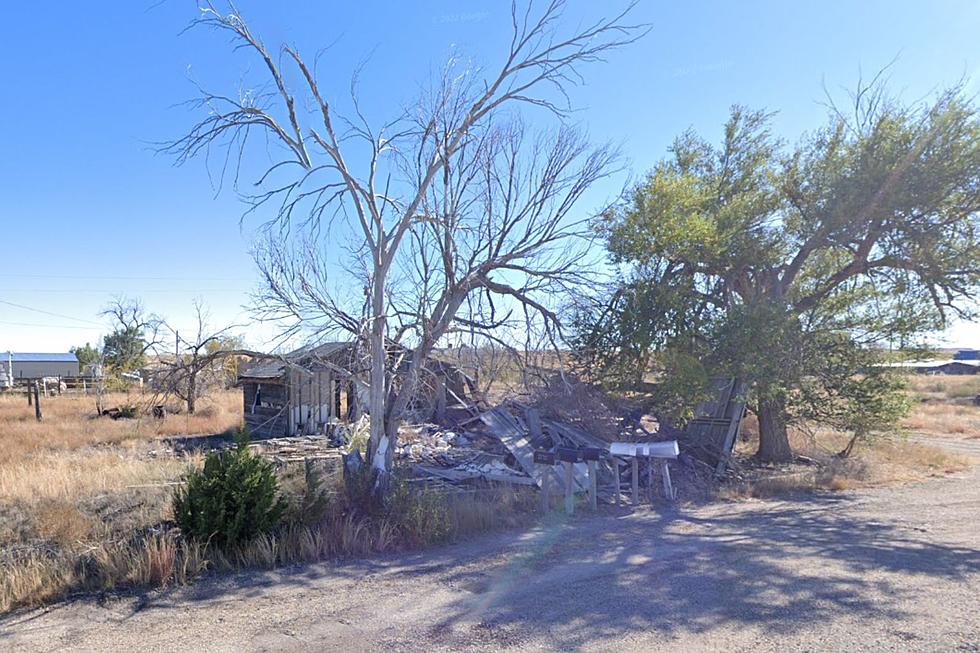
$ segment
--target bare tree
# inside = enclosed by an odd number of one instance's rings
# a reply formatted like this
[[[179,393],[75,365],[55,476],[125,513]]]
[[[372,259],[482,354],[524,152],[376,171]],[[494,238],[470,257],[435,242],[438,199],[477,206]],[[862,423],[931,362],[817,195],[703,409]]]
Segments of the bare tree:
[[[511,5],[511,36],[502,64],[488,76],[451,61],[423,95],[393,120],[374,130],[362,112],[352,83],[353,117],[341,117],[321,90],[316,68],[289,45],[272,54],[233,6],[227,13],[206,4],[197,23],[226,33],[260,60],[271,81],[266,90],[248,90],[235,97],[204,91],[195,104],[208,113],[188,134],[163,148],[182,162],[217,148],[237,175],[251,135],[257,133],[278,146],[278,155],[258,180],[259,192],[250,196],[251,211],[273,206],[269,240],[258,256],[269,289],[259,305],[268,317],[294,317],[302,327],[314,322],[326,330],[354,332],[366,342],[370,375],[369,412],[372,418],[369,455],[380,492],[386,487],[399,418],[410,401],[426,360],[442,337],[458,329],[477,330],[491,337],[517,313],[553,331],[558,319],[541,296],[582,279],[574,244],[583,231],[570,212],[587,188],[610,171],[616,154],[608,148],[590,149],[581,134],[565,126],[540,139],[531,137],[509,107],[532,105],[562,117],[569,111],[565,89],[581,80],[579,67],[639,38],[647,28],[623,22],[628,10],[563,36],[559,27],[565,1],[551,0],[540,7]],[[322,243],[337,219],[351,224],[349,272],[354,274],[364,294],[330,288],[328,280],[338,267],[327,259]]]
[[[188,414],[194,414],[197,400],[210,387],[215,386],[222,371],[222,363],[228,358],[241,355],[241,342],[232,334],[237,325],[231,325],[218,329],[211,328],[209,324],[209,312],[200,300],[194,300],[195,326],[191,334],[171,328],[174,336],[175,350],[172,357],[160,357],[163,368],[160,389],[181,399],[185,403]]]

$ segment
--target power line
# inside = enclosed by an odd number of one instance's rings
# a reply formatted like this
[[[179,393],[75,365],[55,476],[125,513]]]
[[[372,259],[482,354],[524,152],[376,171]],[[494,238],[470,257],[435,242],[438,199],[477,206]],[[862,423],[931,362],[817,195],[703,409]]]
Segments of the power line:
[[[0,299],[0,303],[26,310],[64,319],[68,319],[97,326],[101,328],[104,327],[104,324],[85,319],[65,315],[15,303]]]
[[[0,321],[0,324],[6,325],[39,328],[73,329],[80,330],[95,330],[96,327],[79,326],[71,325],[57,325],[33,323],[29,323],[6,321]]]
[[[210,288],[164,289],[142,289],[136,294],[185,294],[190,293],[194,294],[199,293],[234,293],[239,294],[249,292],[250,289],[242,288]],[[118,292],[119,288],[105,289],[84,288],[82,289],[67,289],[61,288],[51,289],[8,288],[4,289],[0,289],[0,292],[15,293],[82,293],[101,294]]]
[[[129,275],[117,276],[56,275],[45,275],[22,273],[10,273],[3,276],[12,277],[42,279],[74,279],[97,280],[135,280],[144,281],[148,280],[167,281],[187,281],[191,282],[206,281],[241,282],[253,282],[257,279],[251,278],[194,277],[149,276],[133,276]]]

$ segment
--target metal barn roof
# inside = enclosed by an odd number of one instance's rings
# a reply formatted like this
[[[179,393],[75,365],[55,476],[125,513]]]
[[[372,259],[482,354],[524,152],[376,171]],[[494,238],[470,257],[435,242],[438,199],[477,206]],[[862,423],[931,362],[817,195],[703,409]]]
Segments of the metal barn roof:
[[[336,353],[352,347],[354,343],[348,342],[329,342],[314,346],[303,347],[287,354],[281,358],[275,358],[259,362],[255,365],[239,373],[239,379],[272,379],[281,377],[286,371],[287,361],[298,364],[307,359],[326,358]]]
[[[78,363],[77,356],[73,353],[40,353],[18,352],[12,352],[12,356],[13,362],[23,363],[32,362],[69,362]],[[0,362],[6,362],[8,359],[8,352],[0,352]]]

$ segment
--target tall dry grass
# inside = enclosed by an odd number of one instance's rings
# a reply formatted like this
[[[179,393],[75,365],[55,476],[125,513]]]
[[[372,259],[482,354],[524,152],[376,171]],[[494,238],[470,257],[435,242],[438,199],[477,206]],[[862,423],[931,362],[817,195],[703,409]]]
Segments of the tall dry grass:
[[[189,467],[201,465],[201,455],[178,453],[158,440],[162,436],[222,433],[241,424],[241,393],[229,391],[202,405],[194,416],[173,415],[164,420],[113,420],[95,415],[94,397],[66,396],[42,399],[44,418],[39,424],[23,396],[0,396],[0,612],[53,601],[77,592],[103,591],[121,587],[156,587],[186,583],[206,569],[268,568],[292,563],[367,554],[430,544],[520,523],[533,513],[535,502],[525,488],[507,488],[448,495],[430,491],[401,493],[398,509],[375,515],[352,502],[337,474],[327,479],[326,496],[331,497],[322,516],[295,515],[282,527],[247,544],[222,550],[185,540],[172,522],[172,490]],[[295,505],[302,505],[295,475],[284,469],[284,490]],[[121,394],[107,397],[106,406],[134,404],[138,396]]]
[[[241,424],[242,416],[241,392],[236,389],[213,394],[211,398],[201,401],[200,408],[194,415],[184,414],[170,415],[163,421],[147,416],[137,419],[113,419],[97,416],[94,396],[77,394],[42,398],[43,421],[37,422],[33,406],[28,406],[25,395],[18,393],[0,393],[0,467],[7,462],[41,450],[64,451],[95,444],[112,444],[137,439],[150,439],[162,436],[222,433]],[[105,396],[104,402],[107,407],[146,403],[151,398],[137,394],[116,393]]]
[[[837,455],[849,441],[849,434],[821,428],[796,428],[789,431],[793,450],[808,461],[802,464],[786,465],[779,469],[753,469],[750,465],[741,471],[741,478],[720,488],[722,498],[765,497],[819,490],[844,490],[902,482],[916,481],[965,470],[973,461],[920,440],[912,441],[904,433],[884,434],[859,442],[848,458],[841,458]],[[902,429],[931,435],[958,437],[972,432],[980,415],[980,409],[968,402],[974,388],[980,386],[980,380],[973,377],[912,377],[908,388],[914,407],[912,413],[900,425]],[[743,423],[736,449],[740,459],[748,459],[758,447],[758,421],[750,414]]]
[[[964,438],[980,438],[980,407],[974,403],[974,398],[980,395],[980,375],[908,375],[908,385],[913,401],[913,409],[903,423],[906,428],[918,434],[959,437]]]
[[[43,421],[37,421],[23,394],[0,394],[0,610],[46,601],[77,590],[110,588],[122,584],[161,584],[180,581],[202,569],[201,553],[159,529],[170,519],[170,497],[173,485],[190,465],[200,465],[199,455],[176,454],[157,441],[161,436],[222,434],[241,422],[241,392],[231,391],[217,394],[194,415],[173,415],[162,421],[150,418],[114,420],[96,415],[94,396],[66,395],[42,398]],[[140,404],[139,394],[107,395],[105,406]]]
[[[524,524],[532,518],[536,500],[527,488],[498,487],[483,491],[447,495],[424,492],[415,495],[405,514],[373,516],[353,511],[341,492],[334,492],[334,499],[315,524],[309,525],[291,521],[272,533],[260,535],[247,544],[223,549],[187,541],[173,529],[120,540],[107,539],[60,549],[24,549],[6,553],[0,560],[0,613],[23,606],[34,606],[57,600],[76,592],[103,591],[121,587],[152,588],[186,584],[207,569],[226,571],[254,568],[269,569],[290,564],[371,554],[429,545],[492,530]],[[427,526],[434,521],[446,524],[446,529],[432,529]],[[426,513],[418,520],[417,510]]]

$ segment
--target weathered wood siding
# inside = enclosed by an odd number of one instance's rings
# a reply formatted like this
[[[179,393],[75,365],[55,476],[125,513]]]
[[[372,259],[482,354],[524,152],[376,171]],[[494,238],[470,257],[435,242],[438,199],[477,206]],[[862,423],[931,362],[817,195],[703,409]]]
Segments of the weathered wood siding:
[[[329,369],[311,371],[303,370],[289,370],[289,382],[290,406],[288,424],[289,435],[323,433],[326,425],[340,418],[336,413],[335,399],[336,383],[335,374]]]
[[[287,433],[288,403],[288,389],[278,381],[274,379],[266,382],[243,381],[243,404],[244,422],[252,436],[256,438],[265,438],[282,436]]]

